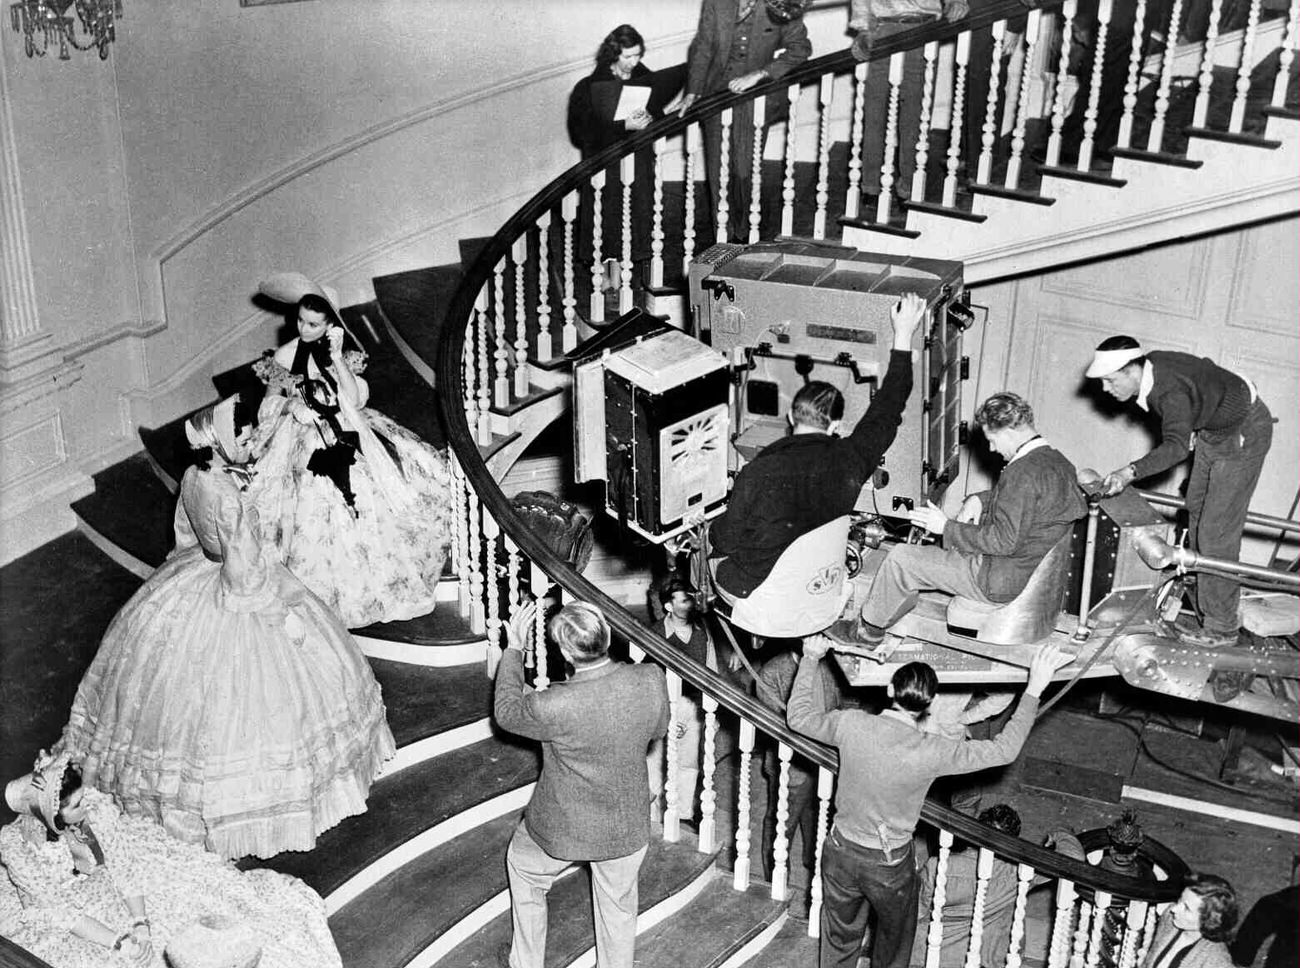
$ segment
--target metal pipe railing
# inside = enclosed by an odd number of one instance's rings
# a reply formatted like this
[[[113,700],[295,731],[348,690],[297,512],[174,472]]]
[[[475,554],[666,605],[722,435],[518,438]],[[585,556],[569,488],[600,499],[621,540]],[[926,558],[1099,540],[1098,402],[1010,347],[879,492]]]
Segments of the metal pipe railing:
[[[1252,525],[1261,530],[1275,530],[1283,533],[1300,535],[1300,521],[1253,512],[1248,512],[1246,518],[1247,525]],[[1186,502],[1183,498],[1161,492],[1137,489],[1137,493],[1150,504],[1164,509],[1181,510],[1186,509]]]

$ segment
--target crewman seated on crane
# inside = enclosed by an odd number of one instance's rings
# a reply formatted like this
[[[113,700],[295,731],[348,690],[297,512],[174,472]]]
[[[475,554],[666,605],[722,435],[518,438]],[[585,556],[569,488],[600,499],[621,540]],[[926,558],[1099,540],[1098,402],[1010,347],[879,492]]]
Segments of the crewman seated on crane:
[[[1018,395],[1004,390],[985,399],[974,416],[991,449],[1007,461],[992,489],[965,497],[955,520],[931,502],[909,514],[912,524],[942,538],[944,546],[903,544],[892,547],[877,573],[858,619],[841,622],[830,633],[832,638],[874,648],[885,640],[887,629],[915,607],[921,590],[936,590],[986,603],[1001,604],[1011,601],[1023,590],[1035,568],[1087,510],[1072,463],[1036,432],[1032,407]]]
[[[793,433],[768,445],[741,469],[734,482],[726,512],[711,524],[710,555],[721,558],[716,567],[716,583],[734,598],[748,597],[766,578],[782,553],[799,537],[852,511],[860,492],[896,436],[913,383],[911,353],[914,334],[926,314],[926,303],[917,293],[908,293],[891,309],[892,345],[887,372],[866,413],[847,437],[838,436],[846,402],[838,389],[822,381],[808,381],[793,397],[789,418]]]

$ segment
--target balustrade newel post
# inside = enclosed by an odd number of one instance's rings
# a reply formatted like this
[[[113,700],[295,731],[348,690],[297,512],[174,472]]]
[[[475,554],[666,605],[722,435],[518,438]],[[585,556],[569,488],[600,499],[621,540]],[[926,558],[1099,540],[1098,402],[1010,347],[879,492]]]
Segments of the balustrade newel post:
[[[1033,80],[1032,67],[1041,25],[1041,10],[1036,8],[1028,12],[1024,41],[1024,49],[1019,91],[1009,157],[1004,186],[1009,189],[1018,189],[1025,144],[1029,112],[1029,101]]]
[[[620,162],[620,174],[622,190],[621,252],[619,296],[619,314],[625,313],[633,307],[633,235],[632,202],[635,185],[635,154],[630,154],[623,157]]]
[[[1260,16],[1260,0],[1250,0],[1247,19],[1243,37],[1236,87],[1236,93],[1232,106],[1228,132],[1238,134],[1243,131],[1244,119],[1251,82],[1251,75],[1255,65],[1253,52],[1257,35]]]
[[[1181,22],[1182,0],[1173,0],[1169,24],[1167,30],[1159,84],[1157,88],[1154,113],[1147,141],[1147,151],[1157,153],[1162,151],[1166,116],[1168,109],[1173,80],[1177,46],[1177,37]]]
[[[591,290],[589,301],[589,319],[593,322],[603,322],[605,302],[603,287],[604,264],[602,259],[603,245],[603,192],[606,181],[606,172],[603,168],[592,176],[591,181],[593,192],[593,206]]]
[[[731,150],[730,137],[733,120],[733,109],[729,107],[720,112],[720,129],[718,191],[715,209],[716,214],[715,241],[720,244],[728,242],[728,224],[730,209],[728,194],[730,182],[730,160]],[[706,164],[712,162],[706,158]]]
[[[770,895],[773,900],[782,901],[787,898],[789,871],[789,795],[792,748],[783,742],[778,742],[778,755],[779,773],[777,806],[773,844],[773,868]]]
[[[941,954],[943,930],[942,917],[943,909],[946,902],[946,881],[951,852],[954,841],[953,833],[945,829],[939,829],[939,852],[936,864],[929,925],[926,940],[926,954],[924,968],[939,968]]]
[[[1084,172],[1089,171],[1091,167],[1095,135],[1097,127],[1105,58],[1104,54],[1112,11],[1112,0],[1099,0],[1095,30],[1096,34],[1094,62],[1084,117],[1083,134],[1079,150],[1077,170]]]
[[[1117,141],[1117,148],[1127,148],[1131,146],[1133,124],[1141,79],[1145,31],[1144,29],[1147,0],[1137,0],[1135,9],[1133,33],[1131,42],[1130,59],[1123,100],[1123,109]],[[1217,30],[1212,21],[1212,30]],[[1215,0],[1216,4],[1222,0]]]
[[[994,150],[999,133],[998,114],[997,110],[1000,92],[1001,66],[1005,43],[1006,21],[996,21],[992,27],[992,41],[991,62],[989,66],[989,91],[986,104],[975,182],[986,185],[991,179]],[[968,150],[973,152],[975,146],[969,146]],[[976,70],[980,70],[980,65],[975,65]]]
[[[958,37],[956,47],[949,144],[947,158],[947,171],[943,188],[943,205],[947,207],[955,207],[961,154],[961,136],[970,48],[970,31],[964,31]]]
[[[1051,132],[1049,136],[1045,160],[1045,164],[1050,167],[1059,166],[1062,143],[1062,133],[1066,112],[1065,80],[1068,76],[1074,19],[1077,11],[1077,0],[1066,0],[1061,8],[1061,49],[1052,104]]]
[[[819,767],[817,788],[818,804],[816,836],[815,862],[810,892],[808,936],[816,938],[820,935],[819,922],[824,900],[824,889],[822,879],[822,869],[824,848],[830,825],[829,819],[831,802],[834,786],[834,773],[825,767]]]
[[[701,702],[703,713],[703,733],[701,757],[701,791],[700,795],[701,811],[698,829],[699,833],[697,848],[701,853],[712,853],[716,839],[716,803],[717,797],[715,785],[716,763],[716,739],[718,728],[718,700],[707,693],[702,693]]]
[[[697,160],[701,152],[702,138],[699,123],[691,123],[686,131],[685,145],[683,233],[683,251],[682,276],[686,277],[693,260],[696,240],[696,182]]]
[[[885,130],[883,140],[884,153],[880,171],[880,191],[874,220],[879,224],[890,223],[893,198],[893,187],[895,180],[895,155],[899,142],[899,112],[904,63],[906,52],[901,51],[890,56],[888,77],[889,91]]]
[[[663,222],[664,212],[664,203],[663,158],[666,147],[666,139],[658,138],[654,143],[654,156],[651,237],[651,253],[649,287],[653,289],[661,289],[664,284],[664,262],[665,234]]]
[[[1279,54],[1278,71],[1272,92],[1271,107],[1282,108],[1286,106],[1286,96],[1290,75],[1290,69],[1295,57],[1297,42],[1297,32],[1300,27],[1300,0],[1291,0],[1284,35]]]

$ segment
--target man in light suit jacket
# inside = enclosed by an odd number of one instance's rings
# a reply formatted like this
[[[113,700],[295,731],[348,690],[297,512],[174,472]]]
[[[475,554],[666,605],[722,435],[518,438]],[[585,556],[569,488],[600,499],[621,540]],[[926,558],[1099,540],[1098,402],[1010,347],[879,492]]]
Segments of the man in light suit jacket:
[[[508,627],[507,647],[496,672],[494,716],[502,729],[542,742],[542,773],[506,853],[513,926],[509,968],[543,968],[547,929],[547,895],[556,878],[576,863],[590,863],[598,968],[632,968],[636,932],[638,872],[647,851],[650,826],[646,754],[651,741],[665,734],[669,716],[664,674],[657,666],[614,664],[608,656],[610,629],[602,614],[591,605],[579,601],[565,606],[549,622],[549,633],[575,674],[540,693],[525,684],[523,651],[535,619],[534,603],[519,609]]]

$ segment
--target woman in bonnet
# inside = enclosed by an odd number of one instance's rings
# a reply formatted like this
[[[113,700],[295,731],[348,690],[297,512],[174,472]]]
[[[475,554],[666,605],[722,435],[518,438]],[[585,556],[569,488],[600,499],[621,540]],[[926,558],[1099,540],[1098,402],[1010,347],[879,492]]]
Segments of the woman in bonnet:
[[[269,390],[260,410],[265,443],[256,445],[258,480],[250,494],[260,512],[263,534],[290,570],[342,618],[348,628],[417,617],[432,611],[450,540],[452,481],[444,455],[383,414],[366,407],[370,389],[362,376],[367,358],[347,332],[333,292],[296,273],[279,273],[260,283],[261,294],[293,307],[291,317],[299,335],[253,367]]]
[[[239,399],[232,396],[190,419],[186,428],[200,461],[184,473],[175,520],[175,547],[168,558],[114,618],[76,694],[61,746],[81,767],[87,783],[114,795],[127,813],[156,819],[174,836],[230,858],[312,848],[319,833],[364,810],[370,784],[395,747],[377,682],[355,641],[329,609],[297,580],[261,542],[256,512],[248,505],[245,489],[257,474],[246,466],[248,429]]]
[[[20,817],[0,830],[0,913],[7,937],[57,968],[104,968],[115,965],[162,967],[164,950],[172,968],[230,968],[260,964],[260,968],[315,968],[341,965],[319,896],[297,879],[264,869],[244,873],[200,848],[174,840],[152,821],[123,815],[106,795],[82,787],[82,777],[65,755],[51,756],[42,751],[32,772],[7,784],[4,799]],[[205,941],[204,957],[196,957],[194,939]]]

